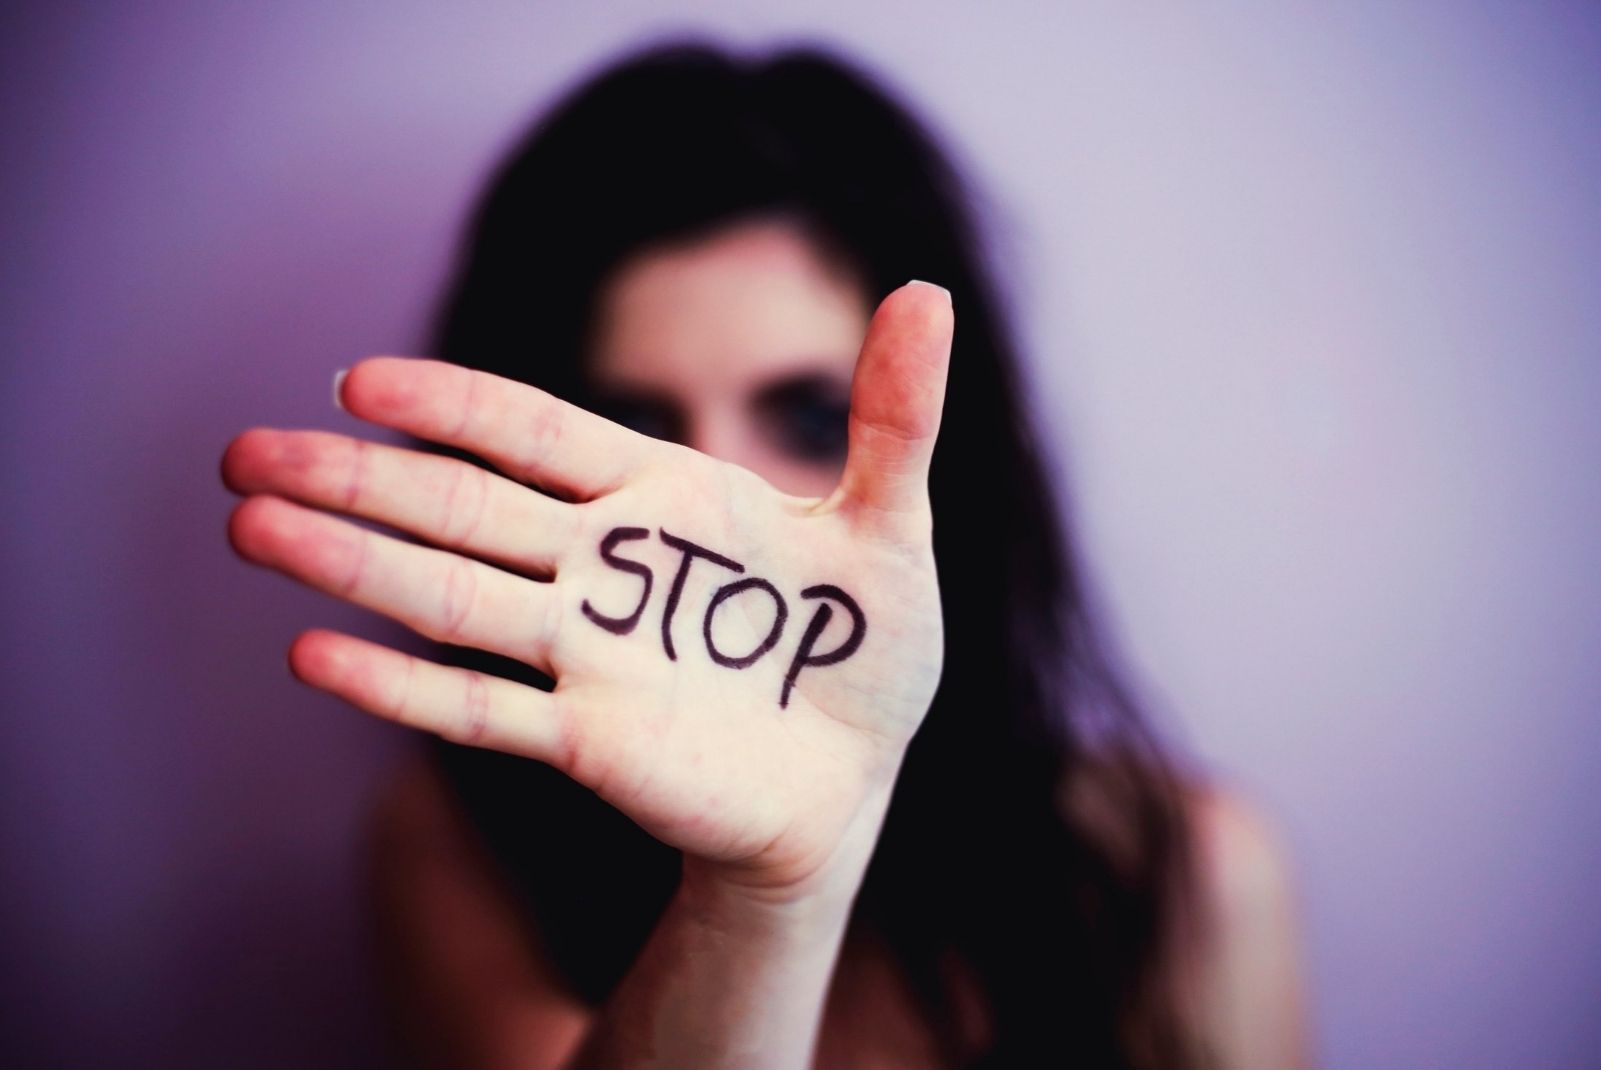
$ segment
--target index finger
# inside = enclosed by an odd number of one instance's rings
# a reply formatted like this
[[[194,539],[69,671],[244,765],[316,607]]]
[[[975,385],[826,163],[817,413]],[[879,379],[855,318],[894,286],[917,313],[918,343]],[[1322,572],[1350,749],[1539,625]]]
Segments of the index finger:
[[[458,447],[484,459],[509,476],[576,500],[590,500],[615,490],[641,463],[653,440],[527,384],[439,360],[384,356],[367,358],[354,365],[336,387],[336,401],[352,415],[438,443]]]

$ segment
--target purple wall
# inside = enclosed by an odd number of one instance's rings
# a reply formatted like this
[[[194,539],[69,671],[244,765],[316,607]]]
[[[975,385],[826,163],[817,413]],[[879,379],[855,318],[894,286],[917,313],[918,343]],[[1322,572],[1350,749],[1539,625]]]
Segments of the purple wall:
[[[291,681],[282,654],[296,631],[320,623],[383,637],[385,625],[234,560],[222,535],[231,500],[214,475],[223,444],[252,423],[362,430],[327,402],[331,370],[370,352],[414,352],[468,198],[488,162],[542,102],[616,47],[663,28],[708,27],[751,43],[827,29],[917,99],[992,193],[997,244],[1111,615],[1178,733],[1277,818],[1301,873],[1319,1045],[1329,1067],[1580,1067],[1601,1051],[1601,928],[1590,914],[1601,866],[1601,225],[1601,7],[1366,3],[1309,15],[1278,4],[1216,5],[1204,16],[1085,6],[880,5],[821,0],[802,24],[745,3],[699,0],[669,20],[642,3],[548,12],[542,5],[327,4],[170,4],[0,15],[0,213],[4,214],[3,307],[6,694],[1,813],[7,1042],[48,1064],[352,1066],[379,1052],[353,883],[361,811],[410,739]]]

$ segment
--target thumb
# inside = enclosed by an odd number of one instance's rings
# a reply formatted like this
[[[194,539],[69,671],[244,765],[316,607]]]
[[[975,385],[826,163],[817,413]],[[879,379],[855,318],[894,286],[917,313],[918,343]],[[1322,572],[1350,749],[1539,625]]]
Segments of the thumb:
[[[954,324],[950,294],[944,288],[915,279],[886,296],[872,317],[852,381],[847,461],[839,490],[849,507],[859,509],[877,520],[891,522],[927,513],[928,505],[928,473],[943,406]]]

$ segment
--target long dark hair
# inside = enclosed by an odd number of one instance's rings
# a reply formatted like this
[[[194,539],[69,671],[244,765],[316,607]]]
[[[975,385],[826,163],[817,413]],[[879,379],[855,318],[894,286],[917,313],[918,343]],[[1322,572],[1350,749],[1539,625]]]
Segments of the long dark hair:
[[[584,362],[597,292],[620,262],[646,245],[697,237],[739,218],[784,214],[856,269],[875,302],[911,277],[933,280],[952,290],[957,322],[943,425],[931,472],[935,548],[947,635],[945,668],[933,706],[911,746],[852,920],[886,939],[953,1062],[973,1065],[1185,1066],[1193,1062],[1173,990],[1175,925],[1187,901],[1189,853],[1177,778],[1100,632],[1020,389],[1013,342],[1000,317],[963,182],[917,119],[868,76],[820,48],[796,47],[760,59],[689,39],[645,47],[572,89],[509,154],[483,195],[436,323],[432,352],[444,359],[520,380],[586,405]],[[680,857],[574,782],[538,762],[437,742],[439,760],[577,996],[598,1005],[630,965],[675,888]],[[984,1054],[960,1053],[945,981],[948,958],[955,955],[983,987],[995,1041]],[[541,674],[505,659],[449,647],[445,659],[547,687]]]

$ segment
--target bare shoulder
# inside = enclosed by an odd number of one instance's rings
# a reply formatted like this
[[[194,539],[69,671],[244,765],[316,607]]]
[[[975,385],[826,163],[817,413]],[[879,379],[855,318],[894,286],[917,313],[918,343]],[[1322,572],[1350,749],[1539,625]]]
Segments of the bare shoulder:
[[[368,886],[385,983],[387,1009],[400,1047],[410,1065],[432,1067],[556,1067],[569,1057],[588,1025],[591,1013],[570,993],[546,956],[531,919],[526,918],[435,764],[420,756],[399,768],[375,799],[367,823]]]
[[[471,841],[466,824],[440,771],[424,754],[419,753],[400,763],[376,794],[367,816],[365,833],[370,851],[383,856],[405,856],[428,851],[464,851]]]
[[[1199,1025],[1223,1068],[1290,1068],[1311,1066],[1301,956],[1300,912],[1294,867],[1283,832],[1260,807],[1236,790],[1213,784],[1193,788],[1185,795],[1194,848],[1198,926],[1191,934],[1190,958]]]
[[[1194,787],[1187,794],[1188,817],[1193,834],[1200,889],[1206,904],[1219,915],[1249,918],[1266,909],[1288,906],[1294,897],[1293,869],[1283,833],[1259,806],[1234,789],[1213,784]]]
[[[375,794],[365,818],[363,841],[369,881],[382,888],[409,884],[423,877],[429,887],[448,882],[448,874],[469,875],[483,883],[491,867],[469,820],[440,770],[421,752],[401,762]]]

